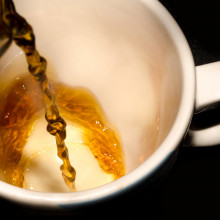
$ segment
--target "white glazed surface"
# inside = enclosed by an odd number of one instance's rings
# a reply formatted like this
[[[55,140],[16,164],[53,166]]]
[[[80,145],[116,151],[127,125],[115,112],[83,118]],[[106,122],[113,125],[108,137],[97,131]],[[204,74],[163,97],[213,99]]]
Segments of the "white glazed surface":
[[[65,194],[61,193],[42,193],[25,190],[0,182],[0,195],[9,199],[23,203],[35,205],[44,205],[50,207],[55,207],[60,204],[77,204],[84,203],[107,197],[109,195],[125,190],[153,172],[176,148],[187,129],[193,111],[195,90],[195,81],[194,66],[191,53],[185,39],[177,25],[165,9],[156,1],[150,0],[136,1],[132,0],[126,1],[109,0],[107,6],[101,0],[93,1],[88,5],[86,0],[77,1],[70,1],[52,0],[44,1],[16,0],[15,4],[18,12],[25,16],[33,26],[37,37],[37,45],[42,54],[48,56],[48,60],[52,62],[58,78],[62,77],[65,83],[89,87],[100,101],[107,115],[119,131],[121,135],[128,169],[128,174],[118,180],[100,187],[86,191]],[[146,121],[153,123],[159,119],[159,132],[158,130],[157,148],[152,155],[143,138],[146,131]],[[69,17],[75,21],[74,29],[79,30],[73,33],[84,33],[87,37],[81,45],[82,35],[76,36],[73,41],[69,34]],[[126,77],[122,75],[113,76],[115,66],[120,67],[122,74],[124,65],[129,65],[130,72],[126,72]],[[18,48],[11,48],[0,62],[0,69],[9,61],[11,54],[15,49],[19,55]],[[87,32],[91,29],[99,30],[111,39],[109,43],[99,36],[100,32]],[[132,114],[137,116],[137,105],[139,105],[138,112],[139,119],[135,119],[136,129],[129,119]],[[111,52],[115,58],[106,63],[106,58],[101,54]],[[52,28],[59,24],[63,30],[58,33]],[[66,63],[64,53],[69,57],[74,55],[74,59]],[[157,99],[152,92],[152,83],[157,92]],[[45,9],[52,15],[45,19]],[[92,65],[97,62],[97,58],[99,61],[98,70]],[[57,37],[55,46],[50,36]],[[109,105],[113,98],[118,105]],[[126,107],[121,107],[121,100],[125,100]],[[130,112],[127,117],[124,113],[128,108]],[[130,104],[129,96],[135,102]],[[126,140],[125,136],[131,136],[131,139]],[[158,112],[149,110],[159,108]],[[70,72],[76,74],[70,78]],[[94,51],[97,53],[93,61]],[[114,66],[109,70],[106,66]],[[151,99],[146,97],[152,93]],[[51,27],[47,33],[46,27]],[[92,45],[88,50],[87,44]],[[86,62],[81,65],[75,66],[82,62]],[[123,93],[121,86],[126,89]],[[77,16],[85,18],[80,20]],[[72,3],[77,4],[72,8]],[[64,15],[57,18],[58,14]],[[84,5],[83,10],[79,10]],[[101,40],[96,43],[96,39]],[[127,123],[125,127],[124,120]],[[68,45],[71,40],[72,44]]]
[[[220,99],[219,85],[220,77],[219,73],[220,67],[220,62],[216,62],[208,64],[199,66],[196,67],[196,75],[197,81],[196,94],[195,111],[198,113],[202,111],[208,107],[209,105],[217,103]],[[190,129],[189,134],[191,137],[191,142],[190,144],[195,147],[200,146],[198,147],[211,146],[216,145],[220,143],[220,136],[219,138],[220,126],[218,125],[209,128],[198,130],[191,130]]]

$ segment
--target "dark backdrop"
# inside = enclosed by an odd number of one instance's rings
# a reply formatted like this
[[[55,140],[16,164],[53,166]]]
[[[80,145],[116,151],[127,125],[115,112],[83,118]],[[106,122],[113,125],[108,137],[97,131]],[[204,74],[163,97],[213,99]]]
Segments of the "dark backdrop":
[[[205,148],[180,148],[179,156],[161,191],[159,196],[160,210],[156,219],[161,219],[164,217],[169,217],[169,219],[199,219],[203,217],[210,219],[220,219],[219,207],[220,189],[220,146],[216,146]],[[165,6],[175,19],[183,31],[187,39],[192,51],[194,59],[196,65],[200,65],[216,61],[220,61],[220,10],[219,1],[185,0],[159,0]],[[196,126],[207,127],[220,122],[219,117],[220,112],[218,104],[217,107],[199,116],[195,117],[193,122]]]

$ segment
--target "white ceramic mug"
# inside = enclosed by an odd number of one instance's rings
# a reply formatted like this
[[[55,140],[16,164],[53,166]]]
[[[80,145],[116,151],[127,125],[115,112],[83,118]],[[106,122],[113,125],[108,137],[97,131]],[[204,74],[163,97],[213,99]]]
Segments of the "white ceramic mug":
[[[110,196],[116,196],[138,186],[143,181],[149,181],[167,162],[175,159],[173,155],[188,130],[193,113],[219,100],[219,92],[218,83],[220,63],[216,63],[195,67],[189,46],[182,32],[174,20],[164,7],[156,0],[110,0],[106,1],[98,0],[94,1],[82,0],[40,0],[36,1],[26,0],[13,0],[18,12],[23,15],[34,28],[37,39],[38,50],[51,62],[58,76],[66,83],[73,85],[82,85],[91,89],[99,99],[107,115],[122,134],[122,140],[126,158],[127,168],[127,174],[119,179],[108,184],[93,189],[71,193],[43,193],[19,188],[0,181],[0,196],[17,203],[39,207],[61,209],[78,207],[107,199]],[[194,132],[190,131],[194,146],[218,144],[220,140],[216,134],[218,127],[214,127],[207,130]],[[149,125],[144,120],[152,120],[151,115],[155,119],[157,136],[154,148],[149,150],[142,129]],[[14,58],[20,54],[20,50],[13,44],[0,60],[0,73]],[[144,81],[150,79],[157,91],[156,99],[149,98],[147,93],[152,86]],[[22,64],[17,67],[19,71],[26,71],[26,66]],[[123,73],[123,66],[133,70]],[[116,57],[108,61],[109,54]],[[113,71],[116,67],[121,69],[116,71],[118,75]],[[97,67],[102,74],[96,74]],[[108,37],[107,43],[102,36]],[[86,38],[80,44],[82,36]],[[122,116],[125,111],[129,116]],[[113,65],[114,69],[106,65]],[[111,105],[114,99],[114,106]],[[141,117],[135,118],[138,114]],[[103,50],[102,45],[106,45]],[[71,61],[70,57],[75,57]]]

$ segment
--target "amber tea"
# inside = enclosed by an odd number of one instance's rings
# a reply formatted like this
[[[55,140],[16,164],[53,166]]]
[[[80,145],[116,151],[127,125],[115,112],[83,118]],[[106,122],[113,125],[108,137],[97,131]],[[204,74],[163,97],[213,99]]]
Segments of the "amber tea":
[[[16,77],[16,79],[8,84],[6,88],[0,95],[1,106],[0,111],[0,130],[1,144],[0,149],[1,167],[4,181],[17,186],[24,187],[25,182],[24,178],[24,174],[27,169],[28,164],[34,156],[34,153],[27,158],[22,158],[24,147],[32,133],[35,123],[39,118],[40,114],[44,108],[43,95],[38,83],[33,80],[29,75],[23,75],[25,76]],[[98,162],[103,171],[109,174],[113,175],[113,179],[116,179],[123,175],[125,171],[120,143],[114,131],[110,128],[106,122],[106,119],[97,101],[88,90],[81,88],[71,88],[59,83],[53,83],[52,87],[55,92],[56,99],[61,115],[80,129],[84,145],[88,146],[88,147]],[[74,143],[70,146],[73,147]]]
[[[2,18],[2,23],[8,36],[12,38],[17,45],[24,51],[29,66],[29,70],[33,79],[23,76],[17,80],[8,85],[1,95],[1,106],[0,119],[1,133],[0,152],[2,173],[3,179],[7,182],[20,187],[24,187],[24,175],[25,163],[20,162],[24,146],[30,136],[34,121],[36,120],[36,114],[43,106],[46,110],[45,117],[48,123],[47,127],[47,131],[56,138],[57,152],[58,156],[63,162],[60,168],[64,179],[70,191],[75,191],[75,181],[76,171],[70,163],[68,149],[65,143],[66,135],[66,123],[60,113],[57,106],[64,112],[65,117],[82,127],[84,132],[84,141],[98,161],[101,168],[106,172],[113,174],[115,179],[123,175],[125,171],[123,163],[120,145],[113,130],[106,125],[103,115],[94,98],[83,90],[71,89],[60,84],[53,87],[56,91],[55,96],[46,74],[47,61],[37,52],[35,44],[35,37],[32,28],[23,17],[16,12],[12,1],[3,1],[1,3],[3,13]]]

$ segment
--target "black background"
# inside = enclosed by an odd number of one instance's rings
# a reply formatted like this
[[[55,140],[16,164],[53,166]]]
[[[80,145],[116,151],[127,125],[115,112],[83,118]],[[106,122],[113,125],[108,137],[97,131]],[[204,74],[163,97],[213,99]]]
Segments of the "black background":
[[[220,166],[220,146],[213,146],[215,147],[201,148],[180,148],[179,156],[175,164],[162,189],[160,196],[160,203],[161,211],[156,219],[162,219],[162,217],[168,217],[171,219],[198,219],[204,217],[211,219],[220,219],[219,207],[220,189],[220,174],[219,170]],[[159,0],[165,6],[175,19],[183,31],[187,39],[193,54],[194,60],[196,65],[206,64],[211,62],[220,61],[220,33],[219,29],[220,25],[220,7],[218,1],[208,0],[210,1],[184,0]],[[219,105],[215,109],[211,110],[199,117],[194,118],[194,122],[198,125],[206,127],[206,126],[219,123]]]
[[[151,220],[164,219],[199,219],[205,217],[209,219],[220,219],[220,171],[220,146],[216,146],[205,148],[186,148],[180,147],[177,160],[171,171],[159,189],[150,201],[145,200],[144,190],[141,197],[131,195],[121,200],[111,202],[105,205],[105,209],[100,205],[100,210],[96,210],[96,214],[90,215],[90,208],[85,208],[81,214],[73,215],[68,214],[61,218],[72,219],[147,219]],[[196,66],[220,60],[220,9],[218,1],[208,0],[210,1],[186,0],[159,0],[165,6],[175,19],[183,31],[190,45]],[[0,214],[9,217],[15,217],[26,216],[30,218],[37,215],[44,216],[48,214],[31,210],[26,210],[0,199]],[[214,123],[216,124],[220,122],[219,115],[219,106],[194,119],[194,124],[205,127],[209,126]],[[61,214],[55,214],[60,217]]]

